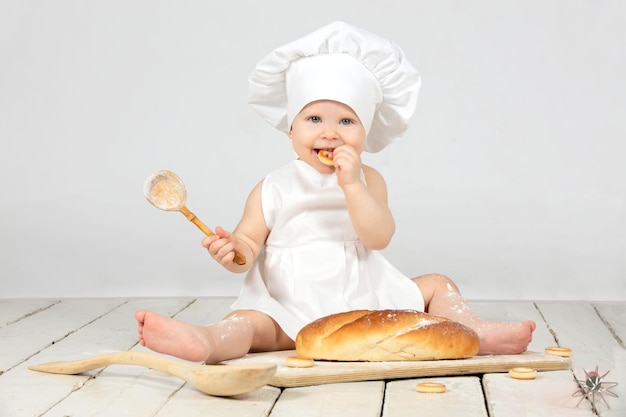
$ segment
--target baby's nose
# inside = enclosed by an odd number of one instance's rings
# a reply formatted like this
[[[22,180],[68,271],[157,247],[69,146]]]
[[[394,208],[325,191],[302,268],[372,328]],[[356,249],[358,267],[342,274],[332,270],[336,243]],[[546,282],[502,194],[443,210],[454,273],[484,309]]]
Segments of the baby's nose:
[[[334,140],[338,139],[339,138],[339,134],[338,133],[335,129],[329,128],[325,128],[322,132],[321,137],[325,139]]]

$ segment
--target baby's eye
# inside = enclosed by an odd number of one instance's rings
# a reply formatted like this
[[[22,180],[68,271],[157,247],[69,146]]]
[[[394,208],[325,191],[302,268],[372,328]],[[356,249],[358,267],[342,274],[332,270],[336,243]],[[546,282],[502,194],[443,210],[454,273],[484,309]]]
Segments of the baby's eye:
[[[312,116],[308,119],[312,121],[310,122],[317,123],[321,122],[321,118],[318,116]]]
[[[353,123],[354,122],[350,119],[345,118],[340,121],[340,124],[345,125],[349,125]]]

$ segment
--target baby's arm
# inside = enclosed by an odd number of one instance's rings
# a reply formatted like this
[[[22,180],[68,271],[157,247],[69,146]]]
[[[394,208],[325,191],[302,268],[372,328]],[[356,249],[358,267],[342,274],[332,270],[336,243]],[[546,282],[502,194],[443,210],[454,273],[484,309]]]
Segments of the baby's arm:
[[[238,225],[233,233],[226,232],[222,227],[217,227],[215,231],[216,235],[204,238],[202,244],[206,247],[213,258],[219,262],[227,269],[232,272],[239,273],[247,271],[257,257],[269,233],[262,211],[261,200],[261,193],[262,181],[255,186],[250,194],[246,202],[243,215]],[[243,265],[237,265],[234,261],[234,251],[235,249],[242,253],[246,258],[246,263]]]
[[[342,186],[352,224],[360,240],[366,247],[376,250],[384,249],[389,243],[395,231],[395,222],[388,206],[387,193],[387,187],[383,177],[379,172],[367,165],[362,166],[367,185],[360,181]]]

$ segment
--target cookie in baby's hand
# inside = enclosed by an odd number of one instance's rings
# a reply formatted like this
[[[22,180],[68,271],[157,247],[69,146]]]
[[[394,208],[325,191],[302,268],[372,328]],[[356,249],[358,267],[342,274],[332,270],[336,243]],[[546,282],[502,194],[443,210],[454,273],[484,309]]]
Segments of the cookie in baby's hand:
[[[318,151],[317,155],[319,160],[324,164],[328,166],[333,166],[334,164],[333,159],[331,155],[332,151],[322,149]]]

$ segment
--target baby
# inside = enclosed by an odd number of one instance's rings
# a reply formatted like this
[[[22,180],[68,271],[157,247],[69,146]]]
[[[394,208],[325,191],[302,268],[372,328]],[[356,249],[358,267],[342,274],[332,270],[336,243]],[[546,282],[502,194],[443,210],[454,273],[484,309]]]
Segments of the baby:
[[[297,159],[269,173],[250,193],[240,222],[231,233],[217,226],[216,235],[203,239],[202,244],[213,258],[233,273],[247,273],[240,295],[233,305],[233,312],[220,322],[208,325],[194,325],[143,310],[136,312],[141,344],[153,350],[192,361],[217,362],[242,356],[249,352],[293,349],[295,336],[302,327],[320,317],[339,312],[360,309],[412,309],[446,317],[469,326],[480,336],[480,354],[516,354],[526,351],[536,325],[532,320],[513,323],[488,321],[479,318],[463,298],[452,280],[440,274],[430,274],[412,278],[406,277],[378,252],[388,245],[395,231],[395,223],[387,201],[387,188],[384,178],[372,167],[362,164],[361,155],[364,151],[377,152],[399,137],[405,130],[415,107],[420,84],[420,77],[397,45],[368,32],[337,21],[276,50],[259,62],[250,79],[250,102],[263,118],[288,135]],[[235,249],[246,256],[247,262],[242,266],[234,262]]]

